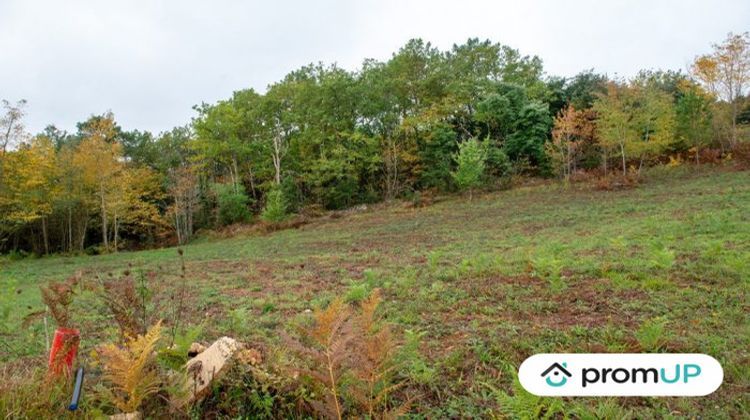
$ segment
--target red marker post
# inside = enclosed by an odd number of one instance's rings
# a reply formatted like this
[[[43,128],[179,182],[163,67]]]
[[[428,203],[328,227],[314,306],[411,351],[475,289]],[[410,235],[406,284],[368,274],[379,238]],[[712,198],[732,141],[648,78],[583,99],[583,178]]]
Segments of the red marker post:
[[[73,362],[76,356],[80,340],[80,334],[79,330],[70,328],[58,328],[55,332],[49,358],[48,370],[49,374],[55,376],[59,375],[63,371],[67,374],[72,373]]]

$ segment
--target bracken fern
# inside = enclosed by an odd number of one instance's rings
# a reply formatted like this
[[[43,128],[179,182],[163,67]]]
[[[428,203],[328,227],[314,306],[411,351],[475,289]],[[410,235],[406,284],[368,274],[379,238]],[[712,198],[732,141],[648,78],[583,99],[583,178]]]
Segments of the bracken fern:
[[[136,411],[147,397],[158,392],[160,383],[155,364],[155,351],[162,334],[162,328],[160,320],[144,334],[126,340],[125,346],[121,347],[114,344],[109,344],[100,348],[98,352],[103,365],[104,378],[110,385],[107,396],[117,408],[123,412],[128,413]]]

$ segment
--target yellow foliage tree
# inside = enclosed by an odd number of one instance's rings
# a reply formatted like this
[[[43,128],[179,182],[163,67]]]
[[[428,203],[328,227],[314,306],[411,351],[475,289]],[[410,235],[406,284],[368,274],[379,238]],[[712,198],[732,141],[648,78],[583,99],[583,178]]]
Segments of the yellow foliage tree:
[[[18,150],[5,153],[3,157],[3,187],[0,196],[0,208],[3,214],[0,223],[4,232],[13,232],[22,227],[37,222],[41,224],[45,252],[49,252],[49,247],[47,231],[47,218],[52,212],[52,203],[57,192],[55,180],[56,176],[56,156],[52,144],[44,138],[35,138],[28,144],[22,144]]]
[[[91,122],[88,136],[83,139],[76,149],[73,159],[74,165],[80,170],[81,180],[87,189],[97,196],[99,202],[103,244],[105,249],[109,249],[109,233],[108,216],[111,212],[109,207],[117,194],[117,184],[124,168],[124,162],[121,145],[116,142],[108,142],[114,135],[116,128],[112,115],[108,114],[105,118],[96,119]]]

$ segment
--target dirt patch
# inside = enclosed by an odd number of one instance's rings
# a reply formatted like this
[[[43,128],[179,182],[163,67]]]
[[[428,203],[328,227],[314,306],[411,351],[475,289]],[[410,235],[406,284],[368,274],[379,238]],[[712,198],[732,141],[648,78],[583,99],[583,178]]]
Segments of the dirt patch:
[[[647,299],[646,293],[637,289],[615,289],[608,279],[588,279],[572,282],[562,292],[553,292],[543,280],[533,277],[523,276],[499,276],[482,279],[469,279],[458,284],[473,298],[483,297],[496,301],[501,310],[501,319],[516,324],[527,324],[534,328],[568,328],[574,326],[596,327],[611,324],[630,327],[637,326],[636,314],[625,308],[625,303]],[[513,302],[513,307],[506,307],[509,300]]]

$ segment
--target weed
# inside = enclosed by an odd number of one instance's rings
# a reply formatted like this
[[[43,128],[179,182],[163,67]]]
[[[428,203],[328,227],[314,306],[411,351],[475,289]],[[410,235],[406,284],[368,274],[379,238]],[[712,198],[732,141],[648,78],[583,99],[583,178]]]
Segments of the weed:
[[[552,419],[558,416],[568,417],[563,400],[556,398],[540,397],[532,394],[525,390],[521,385],[514,370],[512,370],[513,379],[512,394],[509,394],[489,384],[484,385],[491,390],[498,403],[501,415],[508,418],[528,420],[537,419]]]
[[[188,359],[188,353],[191,345],[198,340],[204,330],[204,326],[201,324],[189,327],[176,335],[174,342],[171,346],[159,349],[157,359],[159,363],[167,369],[178,370],[183,368]]]
[[[667,270],[673,267],[675,260],[675,252],[669,249],[662,243],[658,241],[651,241],[649,244],[649,253],[647,257],[647,260],[651,268],[659,270]]]
[[[654,352],[661,350],[666,342],[665,332],[668,321],[664,318],[654,318],[644,321],[636,332],[635,336],[640,346],[643,351]]]
[[[529,258],[529,266],[533,275],[543,279],[548,283],[550,290],[554,293],[559,293],[567,288],[567,283],[562,276],[562,270],[564,267],[564,261],[552,253],[543,251]]]
[[[366,283],[353,283],[349,288],[345,296],[345,301],[348,303],[354,303],[363,301],[368,296],[370,292],[370,286]]]
[[[404,370],[410,381],[422,385],[430,385],[435,383],[437,378],[437,370],[428,363],[420,353],[419,348],[425,333],[411,330],[404,331],[404,343],[397,356],[397,360]]]

